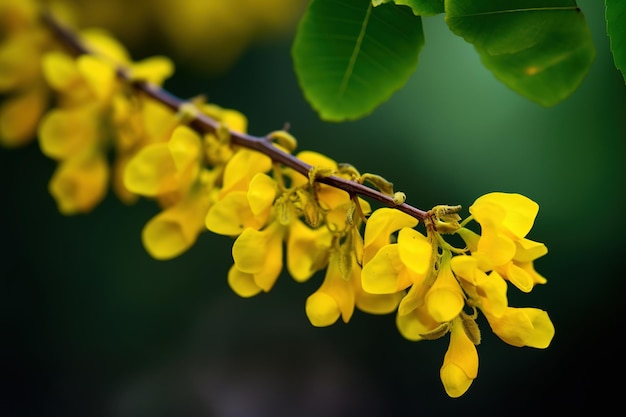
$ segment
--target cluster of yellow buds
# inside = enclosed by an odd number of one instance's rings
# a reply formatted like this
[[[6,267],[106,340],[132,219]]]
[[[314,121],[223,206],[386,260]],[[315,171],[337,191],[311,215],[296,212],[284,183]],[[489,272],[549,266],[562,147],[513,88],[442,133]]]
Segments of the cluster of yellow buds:
[[[63,214],[90,212],[104,196],[112,175],[113,188],[124,203],[142,197],[154,199],[163,210],[146,224],[141,235],[145,248],[155,259],[170,259],[188,251],[203,230],[233,237],[233,264],[226,279],[233,291],[244,298],[270,291],[285,267],[293,279],[302,283],[324,270],[323,282],[306,300],[305,311],[312,325],[320,327],[350,320],[355,309],[374,314],[395,314],[398,331],[408,340],[436,339],[450,333],[450,343],[439,374],[446,391],[453,398],[465,393],[477,375],[480,334],[476,320],[481,311],[495,334],[510,345],[546,348],[551,341],[555,330],[546,312],[535,308],[515,308],[508,305],[507,281],[525,293],[546,280],[534,270],[533,262],[548,252],[544,245],[526,238],[538,212],[538,204],[519,194],[491,193],[476,199],[464,221],[460,215],[461,207],[441,205],[425,212],[408,205],[404,193],[394,191],[391,183],[375,174],[362,174],[351,165],[340,164],[320,153],[305,151],[295,154],[296,140],[283,129],[258,138],[246,134],[247,121],[241,113],[197,100],[181,101],[158,86],[173,73],[173,64],[165,57],[154,57],[135,64],[121,45],[101,31],[86,31],[78,35],[66,31],[52,19],[47,20],[49,42],[37,43],[37,54],[42,70],[28,79],[41,93],[44,80],[55,104],[39,121],[40,107],[19,107],[19,115],[38,126],[38,139],[43,152],[60,163],[50,182],[50,190]],[[17,67],[32,65],[33,51],[15,52],[9,35],[0,46],[0,60],[9,59]],[[40,34],[44,25],[29,9],[30,28]],[[455,248],[445,238],[457,234],[465,246]],[[19,2],[0,1],[0,19],[7,19],[7,5]],[[0,73],[1,86],[11,86],[9,78],[20,74]],[[383,204],[374,210],[366,198]],[[14,121],[12,109],[3,120]],[[108,162],[111,152],[115,157],[112,169]],[[22,26],[8,25],[7,33]],[[425,235],[415,228],[422,224]],[[479,227],[469,228],[473,220]]]

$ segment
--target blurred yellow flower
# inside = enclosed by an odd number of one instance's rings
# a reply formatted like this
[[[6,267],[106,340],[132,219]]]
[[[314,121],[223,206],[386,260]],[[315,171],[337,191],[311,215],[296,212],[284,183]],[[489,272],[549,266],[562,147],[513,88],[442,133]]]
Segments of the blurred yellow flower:
[[[42,26],[39,17],[39,4],[32,0],[0,0],[0,94],[8,95],[0,105],[0,146],[17,147],[31,142],[35,137],[38,123],[48,104],[48,89],[43,81],[40,62],[41,56],[52,47],[52,39]]]

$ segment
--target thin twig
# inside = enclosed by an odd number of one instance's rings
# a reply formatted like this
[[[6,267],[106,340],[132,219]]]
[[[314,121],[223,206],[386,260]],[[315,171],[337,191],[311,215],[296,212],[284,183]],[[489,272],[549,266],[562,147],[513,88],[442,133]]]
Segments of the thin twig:
[[[384,205],[395,208],[411,216],[423,221],[430,219],[431,214],[405,203],[395,204],[392,197],[384,194],[372,188],[355,181],[349,180],[334,175],[332,176],[320,176],[316,181],[345,191],[352,196],[359,195],[379,202]],[[258,137],[230,130],[230,139],[233,144],[260,152],[268,156],[274,161],[291,168],[301,174],[307,177],[312,166],[277,147],[267,137]],[[173,95],[164,89],[154,84],[143,81],[132,80],[124,67],[117,67],[117,74],[119,78],[129,83],[138,91],[176,111],[190,102]],[[61,25],[50,13],[44,13],[42,17],[45,23],[61,41],[77,55],[92,53],[87,46],[82,43],[75,33]],[[215,133],[219,127],[219,123],[203,113],[199,113],[190,122],[190,126],[201,133]]]

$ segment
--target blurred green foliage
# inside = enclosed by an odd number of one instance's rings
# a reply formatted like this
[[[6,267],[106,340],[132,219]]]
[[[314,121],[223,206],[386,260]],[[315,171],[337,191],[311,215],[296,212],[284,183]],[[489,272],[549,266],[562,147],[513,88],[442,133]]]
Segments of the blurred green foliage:
[[[569,99],[550,109],[541,108],[510,91],[483,68],[472,46],[450,33],[441,16],[423,19],[428,36],[419,67],[404,88],[366,119],[340,125],[321,122],[303,98],[297,84],[289,54],[291,38],[249,50],[230,73],[215,79],[200,78],[192,68],[180,67],[166,88],[183,97],[203,93],[219,105],[238,109],[248,116],[251,133],[261,135],[289,123],[302,149],[318,150],[363,171],[383,175],[408,195],[407,202],[423,209],[441,203],[470,205],[476,197],[491,191],[520,192],[540,203],[540,212],[530,238],[547,243],[550,253],[535,264],[549,282],[526,295],[510,289],[511,305],[540,307],[548,311],[556,327],[556,337],[547,351],[510,347],[490,334],[483,319],[479,377],[464,397],[451,401],[441,387],[438,373],[447,344],[445,340],[415,343],[400,338],[392,316],[355,315],[349,324],[320,329],[311,327],[304,313],[304,299],[319,285],[321,275],[302,285],[283,275],[271,293],[241,300],[227,288],[226,273],[231,264],[230,239],[205,233],[189,253],[166,263],[151,259],[140,245],[140,228],[159,209],[146,201],[127,208],[111,196],[89,216],[67,217],[59,215],[46,187],[54,166],[34,144],[24,149],[0,151],[2,246],[0,257],[3,389],[0,416],[279,416],[519,415],[579,412],[587,407],[619,405],[618,387],[604,377],[607,372],[618,374],[623,367],[616,332],[620,327],[624,281],[619,271],[625,228],[618,211],[626,202],[625,173],[626,87],[612,60],[604,24],[604,6],[596,0],[578,1],[588,20],[598,54],[587,78]]]

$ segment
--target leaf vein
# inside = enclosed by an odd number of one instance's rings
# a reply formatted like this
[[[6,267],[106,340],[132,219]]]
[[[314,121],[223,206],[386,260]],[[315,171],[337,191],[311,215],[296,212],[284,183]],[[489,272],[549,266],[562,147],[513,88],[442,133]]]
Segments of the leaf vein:
[[[368,6],[365,17],[361,26],[361,29],[356,42],[343,78],[342,82],[338,91],[338,96],[343,96],[347,87],[353,72],[356,61],[359,54],[362,42],[363,42],[371,14],[372,6],[371,2]]]

